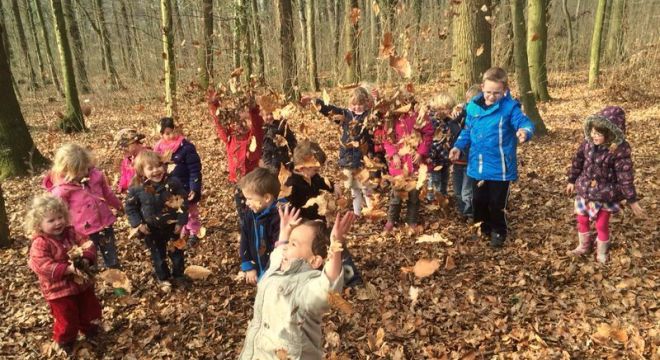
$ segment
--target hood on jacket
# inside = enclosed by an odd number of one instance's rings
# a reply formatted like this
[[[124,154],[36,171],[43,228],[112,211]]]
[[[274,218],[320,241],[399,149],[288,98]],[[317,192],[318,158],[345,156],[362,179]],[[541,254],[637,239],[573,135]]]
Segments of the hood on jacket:
[[[621,107],[617,106],[607,106],[597,114],[607,118],[611,122],[617,126],[622,132],[625,136],[626,130],[626,124],[625,111]]]
[[[625,127],[625,114],[620,108],[622,116],[611,112],[609,117],[602,115],[602,112],[598,114],[589,116],[585,121],[584,130],[585,137],[591,141],[591,130],[595,127],[606,128],[609,132],[609,143],[615,145],[620,145],[625,139],[624,131]]]

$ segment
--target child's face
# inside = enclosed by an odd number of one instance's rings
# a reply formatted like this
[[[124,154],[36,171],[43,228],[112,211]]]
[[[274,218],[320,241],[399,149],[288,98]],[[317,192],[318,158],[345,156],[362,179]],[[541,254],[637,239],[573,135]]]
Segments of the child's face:
[[[152,182],[158,183],[162,181],[164,177],[165,171],[163,165],[159,163],[158,164],[154,163],[149,163],[144,165],[143,171],[146,179]]]
[[[453,110],[448,108],[442,107],[436,107],[432,109],[435,113],[436,114],[436,118],[441,119],[443,119],[449,117],[452,111]]]
[[[291,232],[288,243],[285,247],[283,259],[280,269],[283,270],[287,270],[292,262],[298,259],[302,259],[312,264],[316,256],[312,253],[312,242],[315,235],[312,227],[303,224],[295,227]]]
[[[491,105],[495,103],[501,99],[504,95],[506,88],[504,84],[500,82],[497,82],[489,80],[485,80],[481,86],[482,92],[484,95],[485,105]]]
[[[303,175],[303,176],[310,179],[314,176],[319,173],[320,168],[318,167],[302,167],[297,170]]]
[[[272,112],[268,112],[263,110],[260,110],[260,115],[266,124],[269,124],[273,122],[274,118]]]
[[[125,152],[129,155],[134,157],[138,155],[139,151],[142,149],[142,145],[138,142],[134,142],[134,143],[129,144],[125,150]]]
[[[272,194],[268,194],[262,195],[256,193],[248,190],[241,190],[246,200],[246,204],[253,212],[257,213],[262,211],[268,207],[273,202],[274,198]]]
[[[67,224],[66,219],[63,214],[54,212],[48,212],[43,218],[40,225],[41,232],[47,235],[58,237],[61,236]]]
[[[349,106],[349,110],[353,112],[354,114],[359,115],[363,113],[367,110],[368,105],[365,103],[357,101],[351,101],[351,103]]]
[[[590,134],[591,137],[595,145],[601,145],[605,142],[606,138],[604,134],[601,133],[594,128],[592,128]]]
[[[171,141],[175,139],[176,138],[176,134],[173,128],[165,128],[161,134],[161,138],[166,141]]]

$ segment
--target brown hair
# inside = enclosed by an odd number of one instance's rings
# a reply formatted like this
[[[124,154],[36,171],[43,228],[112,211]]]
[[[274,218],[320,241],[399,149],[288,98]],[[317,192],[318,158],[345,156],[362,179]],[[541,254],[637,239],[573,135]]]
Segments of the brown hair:
[[[491,81],[501,83],[506,87],[508,86],[508,76],[505,70],[499,67],[491,67],[484,73],[482,79],[482,83],[488,80]]]
[[[603,118],[600,118],[592,122],[591,129],[595,130],[599,133],[603,135],[605,138],[604,144],[609,144],[613,143],[616,137],[607,123],[610,121]],[[589,134],[590,139],[592,134]]]
[[[318,143],[307,140],[303,140],[297,144],[294,150],[293,159],[294,165],[299,166],[304,166],[305,163],[309,162],[311,157],[312,157],[318,161],[319,165],[323,166],[327,160],[327,156]]]
[[[368,106],[374,102],[371,95],[367,89],[361,86],[354,89],[350,98],[349,99],[349,105],[356,104]]]
[[[312,250],[312,254],[320,256],[324,259],[328,256],[328,249],[330,245],[330,235],[327,227],[325,223],[319,220],[306,220],[302,225],[308,226],[312,228],[314,232],[314,237],[311,246]]]
[[[144,167],[149,164],[159,166],[157,165],[164,166],[161,156],[157,153],[153,151],[149,150],[144,150],[138,154],[134,161],[133,167],[136,173],[135,177],[133,179],[132,184],[137,185],[141,184],[146,178],[144,172]]]
[[[271,194],[275,199],[278,197],[280,190],[280,183],[277,176],[269,170],[265,168],[260,167],[255,169],[240,179],[238,185],[241,190],[253,192],[261,196],[265,196],[267,194]]]
[[[474,84],[468,88],[465,95],[468,101],[479,94],[481,92],[481,88],[479,84]]]

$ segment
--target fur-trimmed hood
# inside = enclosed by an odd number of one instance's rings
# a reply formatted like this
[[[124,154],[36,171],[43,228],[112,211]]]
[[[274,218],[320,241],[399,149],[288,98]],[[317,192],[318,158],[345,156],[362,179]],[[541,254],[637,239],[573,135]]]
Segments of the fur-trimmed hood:
[[[608,106],[595,115],[591,115],[585,120],[584,129],[585,137],[591,142],[591,129],[597,124],[601,125],[601,127],[608,129],[613,139],[610,144],[619,145],[625,140],[625,132],[626,128],[625,121],[625,111],[621,108],[617,106]]]

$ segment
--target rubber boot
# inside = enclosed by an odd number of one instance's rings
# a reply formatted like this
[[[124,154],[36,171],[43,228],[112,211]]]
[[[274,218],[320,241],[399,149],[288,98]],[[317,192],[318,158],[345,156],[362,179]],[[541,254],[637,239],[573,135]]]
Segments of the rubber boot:
[[[596,258],[599,263],[604,264],[607,262],[607,254],[609,245],[609,241],[605,241],[597,240]]]
[[[587,254],[591,249],[592,244],[591,243],[591,239],[590,234],[591,233],[588,232],[584,233],[578,233],[578,237],[579,243],[577,247],[569,252],[569,255],[576,256],[581,256]]]

